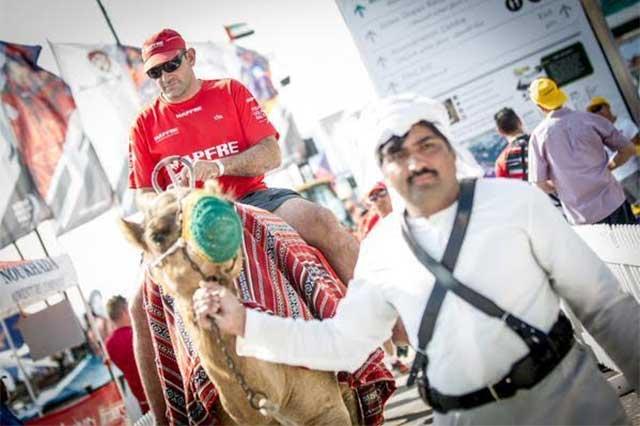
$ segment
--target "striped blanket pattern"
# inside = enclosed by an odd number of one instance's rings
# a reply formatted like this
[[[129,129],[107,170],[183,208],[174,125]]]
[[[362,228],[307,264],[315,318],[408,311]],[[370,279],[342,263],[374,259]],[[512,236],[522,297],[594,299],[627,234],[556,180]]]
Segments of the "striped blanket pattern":
[[[340,299],[345,295],[346,289],[321,254],[314,248],[307,245],[291,227],[272,214],[250,206],[236,204],[236,209],[242,220],[244,228],[244,268],[235,283],[238,294],[246,306],[280,316],[309,319],[314,318],[328,318],[334,315]],[[147,276],[144,282],[145,307],[152,335],[157,367],[167,406],[167,416],[172,424],[197,425],[217,424],[216,406],[218,392],[206,375],[192,341],[185,331],[183,320],[175,309],[173,299],[165,293]],[[384,405],[395,389],[395,381],[383,363],[384,353],[378,348],[359,370],[352,374],[338,372],[338,379],[349,384],[357,392],[362,417],[366,424],[377,425],[382,423]]]

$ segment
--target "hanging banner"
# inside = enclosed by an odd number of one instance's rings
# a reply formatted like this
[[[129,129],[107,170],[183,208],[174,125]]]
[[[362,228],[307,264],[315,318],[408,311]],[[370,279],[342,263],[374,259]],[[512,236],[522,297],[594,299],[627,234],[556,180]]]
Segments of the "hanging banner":
[[[527,96],[528,85],[537,77],[550,76],[569,94],[569,108],[584,110],[592,96],[603,96],[610,100],[612,108],[619,116],[629,118],[629,113],[601,48],[579,0],[513,0],[506,1],[486,0],[372,1],[336,0],[345,21],[350,30],[379,97],[408,91],[441,100],[447,108],[454,138],[469,149],[487,172],[492,170],[496,158],[506,143],[496,132],[493,115],[503,107],[511,107],[518,113],[529,132],[544,118]]]
[[[14,113],[8,117],[17,141],[19,150],[39,193],[50,208],[56,221],[55,231],[59,235],[90,220],[110,208],[112,201],[112,193],[105,174],[92,146],[82,127],[77,109],[68,86],[59,78],[36,64],[40,48],[29,47],[0,41],[0,56],[3,56],[4,65],[1,70],[5,82],[1,95],[2,103],[9,106]]]
[[[70,257],[65,255],[50,258],[13,262],[0,262],[0,319],[19,312],[18,304],[23,307],[37,302],[78,284],[78,279]]]
[[[39,223],[51,217],[51,212],[41,198],[23,161],[20,152],[18,143],[12,130],[9,117],[17,117],[17,112],[10,105],[3,103],[0,97],[0,182],[3,182],[0,186],[0,248],[4,247],[33,231]],[[4,74],[0,73],[0,92],[1,94],[6,83]],[[0,70],[3,66],[4,56],[0,54]]]
[[[158,94],[157,89],[151,80],[147,78],[141,79],[139,73],[142,67],[142,62],[137,60],[136,50],[128,47],[124,48],[112,45],[58,44],[50,43],[62,77],[68,83],[81,118],[83,128],[94,146],[99,160],[104,168],[124,214],[132,213],[135,209],[133,192],[128,188],[128,170],[127,155],[130,128],[145,100],[151,100]]]
[[[129,72],[132,78],[137,91],[140,97],[142,105],[145,105],[156,98],[159,94],[159,90],[152,80],[148,78],[144,70],[142,55],[140,48],[128,46],[122,46],[126,55]]]

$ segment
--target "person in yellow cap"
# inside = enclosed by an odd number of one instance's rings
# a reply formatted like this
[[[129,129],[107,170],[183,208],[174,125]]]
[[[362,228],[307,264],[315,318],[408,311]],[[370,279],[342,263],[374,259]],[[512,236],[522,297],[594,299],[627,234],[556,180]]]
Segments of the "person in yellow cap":
[[[561,202],[568,221],[573,225],[602,223],[613,224],[634,224],[636,221],[622,187],[610,172],[623,164],[636,153],[634,145],[608,120],[603,117],[585,112],[572,110],[564,106],[568,99],[564,91],[550,78],[538,78],[529,86],[529,96],[546,118],[532,131],[529,150],[529,181],[536,184],[547,193],[556,193]],[[610,160],[605,152],[605,146],[614,153]]]
[[[618,117],[612,111],[611,106],[608,100],[601,96],[597,96],[592,99],[587,107],[587,111],[601,116],[610,121],[622,134],[633,142],[636,148],[637,153],[640,152],[640,137],[639,130],[635,123],[626,117]],[[628,201],[632,204],[637,204],[640,200],[640,160],[636,154],[630,160],[620,167],[612,171],[613,175],[622,185]],[[614,154],[610,150],[606,150],[610,157]]]

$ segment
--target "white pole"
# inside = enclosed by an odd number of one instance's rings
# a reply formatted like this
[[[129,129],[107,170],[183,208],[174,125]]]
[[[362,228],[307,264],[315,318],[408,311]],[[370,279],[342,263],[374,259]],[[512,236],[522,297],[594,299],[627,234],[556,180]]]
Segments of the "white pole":
[[[1,320],[3,330],[7,338],[13,354],[16,358],[17,364],[24,377],[24,382],[26,386],[27,390],[32,401],[37,408],[39,416],[42,416],[42,412],[41,408],[37,403],[34,391],[31,385],[29,378],[20,358],[17,352],[17,349],[7,326],[4,319]]]

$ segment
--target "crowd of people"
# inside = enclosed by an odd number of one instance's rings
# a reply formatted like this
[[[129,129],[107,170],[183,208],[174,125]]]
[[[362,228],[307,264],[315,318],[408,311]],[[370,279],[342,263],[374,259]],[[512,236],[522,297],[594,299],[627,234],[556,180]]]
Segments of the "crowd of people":
[[[174,30],[163,30],[145,41],[143,49],[144,69],[161,91],[159,98],[139,114],[131,133],[130,186],[136,190],[139,207],[143,211],[154,203],[152,172],[164,157],[177,154],[193,163],[194,176],[189,177],[185,167],[159,173],[156,184],[164,189],[195,178],[197,187],[208,179],[216,179],[224,191],[237,202],[258,207],[280,217],[309,244],[319,248],[348,289],[332,319],[302,321],[247,309],[234,294],[210,282],[197,291],[192,301],[199,326],[210,329],[212,318],[224,332],[238,336],[236,353],[268,361],[330,371],[356,371],[376,348],[385,345],[393,367],[405,374],[409,370],[389,343],[392,335],[402,349],[409,343],[417,353],[410,376],[426,402],[435,410],[435,424],[479,423],[484,424],[622,424],[630,422],[613,389],[606,383],[591,356],[573,338],[573,328],[560,309],[561,299],[614,360],[635,390],[640,383],[640,305],[631,295],[625,294],[609,269],[572,230],[570,224],[636,224],[630,204],[638,202],[637,128],[614,116],[606,99],[594,98],[585,113],[566,108],[567,96],[550,78],[539,78],[531,84],[529,96],[545,117],[529,136],[514,110],[506,107],[495,114],[497,130],[508,142],[496,163],[496,175],[502,179],[488,179],[468,174],[470,154],[449,136],[447,112],[440,102],[412,95],[392,96],[375,104],[376,125],[368,131],[384,180],[367,191],[363,210],[352,209],[359,225],[355,237],[340,226],[331,213],[288,190],[265,187],[263,175],[280,164],[278,134],[251,94],[236,80],[198,80],[193,70],[197,55]],[[169,404],[189,412],[185,398],[170,393],[156,374],[157,359],[177,350],[169,340],[162,348],[151,344],[150,328],[159,314],[144,298],[159,292],[148,276],[131,302],[131,321],[126,315],[126,301],[111,299],[108,312],[116,327],[106,346],[129,380],[143,373],[135,386],[160,424]],[[134,350],[123,360],[121,348],[132,341]],[[398,193],[401,203],[391,206],[390,190]],[[636,162],[633,174],[622,167],[631,159]],[[558,197],[562,214],[545,193]],[[185,388],[192,378],[182,376]]]

